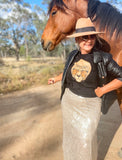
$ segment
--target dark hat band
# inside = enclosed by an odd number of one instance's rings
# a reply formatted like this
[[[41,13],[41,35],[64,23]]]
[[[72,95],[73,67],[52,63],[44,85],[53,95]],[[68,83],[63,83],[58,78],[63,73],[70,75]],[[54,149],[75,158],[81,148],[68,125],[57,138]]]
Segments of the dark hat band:
[[[86,27],[84,28],[80,28],[75,30],[75,33],[88,32],[92,31],[96,31],[95,27]]]

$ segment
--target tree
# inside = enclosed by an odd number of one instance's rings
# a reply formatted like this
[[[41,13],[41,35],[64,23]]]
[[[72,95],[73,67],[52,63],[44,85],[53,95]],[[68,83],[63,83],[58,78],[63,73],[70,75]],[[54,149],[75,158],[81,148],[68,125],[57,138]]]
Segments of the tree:
[[[3,0],[0,3],[0,7],[2,11],[8,13],[6,14],[11,13],[10,15],[5,18],[1,16],[1,20],[4,21],[4,24],[0,24],[2,25],[2,30],[1,32],[3,33],[0,38],[2,40],[3,38],[6,39],[15,51],[16,59],[19,60],[19,55],[21,46],[24,46],[25,50],[25,57],[28,57],[30,53],[33,57],[34,54],[35,56],[40,54],[45,55],[45,51],[43,51],[41,45],[40,41],[42,32],[47,21],[47,15],[44,10],[39,7],[40,6],[35,5],[33,10],[32,7],[27,3],[25,3],[21,0],[22,1],[16,0],[18,1],[12,0],[7,0],[3,1]],[[3,8],[2,6],[1,8],[2,4],[6,4]],[[4,41],[4,43],[5,45],[6,41]],[[6,27],[7,24],[7,29]],[[4,29],[4,33],[3,31]]]
[[[27,32],[32,26],[32,15],[29,9],[30,9],[30,5],[26,3],[22,3],[22,1],[11,1],[5,0],[7,1],[3,1],[5,2],[3,3],[7,5],[3,8],[2,6],[2,10],[10,13],[12,14],[5,19],[4,20],[1,16],[2,21],[6,21],[5,22],[2,28],[4,31],[1,38],[2,39],[3,37],[7,39],[14,49],[16,54],[16,59],[19,60],[19,54],[20,48],[23,43],[25,43],[26,53],[27,55],[28,53],[27,34],[29,32]],[[6,24],[8,28],[5,30],[4,28]],[[13,7],[10,6],[12,5]]]
[[[11,45],[10,45],[8,40],[7,37],[7,32],[9,27],[6,20],[5,20],[1,18],[0,19],[0,51],[1,55],[0,53],[1,57],[7,56],[6,55],[8,50],[10,49]]]

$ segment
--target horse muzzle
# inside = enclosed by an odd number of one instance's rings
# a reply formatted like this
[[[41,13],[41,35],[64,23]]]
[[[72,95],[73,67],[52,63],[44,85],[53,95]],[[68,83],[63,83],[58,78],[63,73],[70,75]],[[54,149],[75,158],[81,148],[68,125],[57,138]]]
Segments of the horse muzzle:
[[[54,49],[55,47],[55,45],[50,41],[45,42],[42,38],[41,40],[42,48],[47,51],[50,51]]]

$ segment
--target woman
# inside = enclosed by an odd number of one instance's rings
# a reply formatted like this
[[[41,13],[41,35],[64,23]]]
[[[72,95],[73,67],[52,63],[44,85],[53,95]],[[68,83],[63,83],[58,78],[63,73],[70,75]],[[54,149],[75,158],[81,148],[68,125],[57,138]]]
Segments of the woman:
[[[62,86],[61,101],[63,117],[63,142],[64,160],[97,160],[97,139],[96,132],[101,113],[101,98],[104,94],[117,89],[122,86],[122,68],[118,66],[116,62],[112,58],[111,54],[98,51],[96,52],[95,47],[96,40],[100,32],[97,32],[93,24],[89,18],[80,18],[77,22],[76,26],[76,30],[74,34],[68,36],[69,38],[74,37],[79,46],[80,50],[76,50],[71,52],[68,57],[67,61],[65,65],[64,73],[54,78],[50,78],[48,81],[48,85],[56,82],[62,80]],[[101,86],[100,81],[100,74],[98,68],[98,64],[94,62],[96,61],[96,56],[95,58],[96,53],[102,58],[104,68],[108,71],[104,72],[107,73],[107,78],[111,78],[112,80],[106,84]]]

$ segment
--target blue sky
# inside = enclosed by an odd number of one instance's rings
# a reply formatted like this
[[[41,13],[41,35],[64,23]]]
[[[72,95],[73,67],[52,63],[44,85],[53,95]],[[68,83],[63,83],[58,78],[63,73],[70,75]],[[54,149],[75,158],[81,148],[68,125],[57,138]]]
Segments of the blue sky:
[[[23,1],[30,3],[28,4],[33,4],[31,5],[35,4],[42,6],[41,4],[42,2],[42,0],[25,0]],[[106,0],[99,0],[102,2],[106,2]],[[121,0],[116,0],[119,2],[121,2]]]
[[[42,0],[24,0],[24,2],[26,2],[33,6],[35,5],[39,5],[41,8],[46,9],[47,9],[47,6],[46,5],[42,5]]]
[[[42,5],[42,1],[44,0],[22,0],[25,2],[29,3],[32,7],[32,9],[34,5],[38,5],[44,10],[46,11],[44,12],[47,12],[48,6],[46,5]],[[11,16],[12,12],[6,12],[8,13],[4,12],[6,11],[0,10],[0,17],[1,15],[5,17],[2,18],[8,18],[6,17]],[[116,5],[116,6],[120,11],[122,14],[122,5],[118,5],[120,4]],[[99,0],[102,2],[106,2],[106,0]],[[122,0],[118,0],[116,1],[121,2]],[[11,5],[13,6],[9,6],[12,7],[14,8],[14,5]],[[7,7],[2,4],[1,5],[5,7]],[[50,1],[51,1],[52,0],[50,0]]]
[[[38,5],[45,10],[47,10],[47,6],[46,5],[42,5],[42,0],[24,0],[24,2],[26,2],[33,6],[36,5]],[[121,12],[122,10],[122,6],[119,5],[115,7],[120,8]],[[99,0],[102,2],[106,2],[106,0]],[[118,0],[116,1],[121,2],[122,0]]]
[[[24,0],[24,2],[28,2],[29,4],[34,5],[36,4],[42,7],[44,7],[44,5],[42,5],[42,0]],[[106,2],[106,0],[99,0],[102,2]]]

